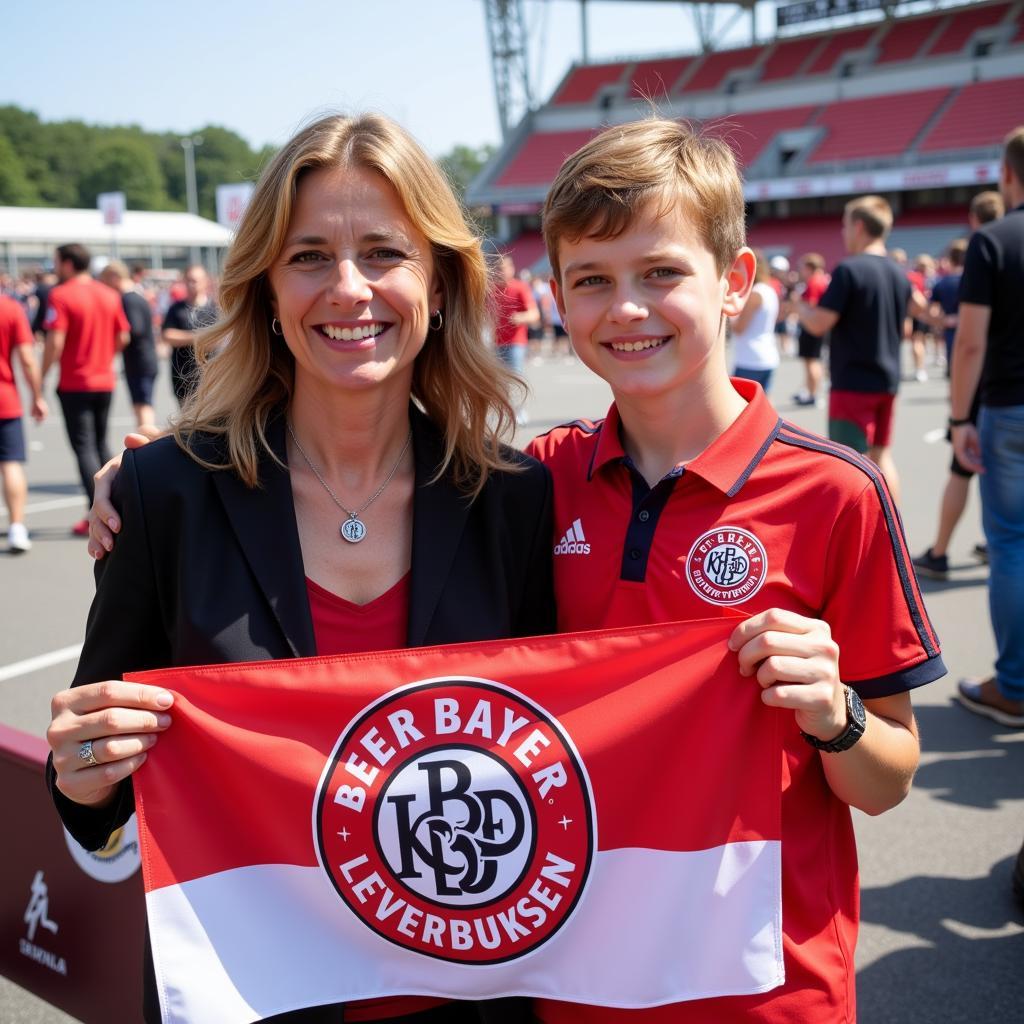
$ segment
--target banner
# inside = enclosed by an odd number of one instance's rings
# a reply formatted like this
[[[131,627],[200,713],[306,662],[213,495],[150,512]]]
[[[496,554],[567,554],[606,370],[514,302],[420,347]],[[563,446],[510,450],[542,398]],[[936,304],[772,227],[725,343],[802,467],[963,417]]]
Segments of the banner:
[[[698,998],[764,992],[782,983],[780,860],[780,713],[763,705],[756,681],[741,677],[726,642],[737,620],[724,618],[643,628],[338,657],[147,672],[128,677],[174,691],[174,720],[135,779],[149,928],[165,1022],[239,1024],[300,1007],[397,994],[471,998],[520,994],[620,1007],[642,1007]]]

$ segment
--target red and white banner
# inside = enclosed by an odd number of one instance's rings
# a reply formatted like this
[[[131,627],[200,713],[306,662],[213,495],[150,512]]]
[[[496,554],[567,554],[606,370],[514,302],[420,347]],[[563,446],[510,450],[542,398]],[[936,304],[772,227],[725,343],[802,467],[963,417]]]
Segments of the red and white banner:
[[[240,1024],[303,1006],[398,994],[467,998],[520,994],[626,1008],[765,991],[782,984],[779,713],[762,705],[757,682],[740,676],[725,643],[737,620],[729,618],[642,628],[340,657],[168,670],[130,676],[175,691],[174,721],[135,778],[149,926],[165,1022]]]

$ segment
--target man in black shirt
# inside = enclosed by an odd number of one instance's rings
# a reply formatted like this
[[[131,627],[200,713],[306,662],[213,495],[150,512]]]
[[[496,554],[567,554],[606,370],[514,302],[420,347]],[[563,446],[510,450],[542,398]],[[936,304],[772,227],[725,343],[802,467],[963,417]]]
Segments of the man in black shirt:
[[[816,308],[801,302],[798,315],[802,326],[813,335],[823,335],[831,330],[830,357],[829,437],[866,454],[880,467],[895,501],[899,501],[898,478],[890,450],[894,404],[900,380],[900,351],[906,317],[912,313],[924,321],[928,315],[925,297],[913,289],[903,270],[888,257],[885,241],[893,222],[891,207],[884,197],[864,196],[847,203],[843,218],[843,241],[850,256],[836,267],[829,285]]]
[[[153,407],[153,386],[158,370],[158,365],[153,334],[152,313],[146,298],[135,289],[135,284],[126,265],[119,260],[111,260],[99,275],[101,281],[120,293],[124,310],[130,326],[130,343],[122,352],[123,367],[138,427],[155,426],[155,413]]]
[[[1009,212],[1000,220],[982,227],[970,239],[961,283],[959,315],[951,374],[951,426],[956,457],[967,467],[978,473],[990,565],[989,604],[997,650],[994,675],[984,680],[961,680],[957,696],[965,706],[1006,726],[1024,728],[1024,418],[1024,126],[1007,136],[999,183]],[[980,379],[980,408],[977,427],[970,420],[971,400]]]
[[[195,387],[197,370],[193,346],[193,332],[213,325],[220,314],[209,292],[209,278],[203,266],[194,265],[187,268],[184,274],[186,297],[170,306],[164,319],[161,337],[172,349],[170,365],[173,389],[180,406]]]

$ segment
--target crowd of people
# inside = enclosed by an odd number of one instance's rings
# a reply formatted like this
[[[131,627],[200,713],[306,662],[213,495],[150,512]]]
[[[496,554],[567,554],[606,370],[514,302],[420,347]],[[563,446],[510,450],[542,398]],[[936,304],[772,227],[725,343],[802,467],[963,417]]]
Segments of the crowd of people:
[[[0,464],[9,519],[8,550],[21,555],[33,546],[23,517],[27,487],[23,466],[27,457],[20,400],[14,367],[17,362],[33,418],[40,423],[50,414],[43,387],[54,366],[59,368],[55,391],[87,501],[92,501],[94,475],[110,458],[108,422],[116,382],[118,353],[138,428],[156,426],[153,394],[161,357],[169,357],[171,384],[179,406],[187,399],[197,375],[192,346],[195,332],[216,322],[218,312],[211,278],[201,265],[186,267],[179,279],[161,285],[143,265],[129,268],[119,260],[95,260],[85,246],[71,242],[55,249],[52,269],[13,278],[0,275]],[[86,537],[89,522],[82,517],[71,528],[72,535]]]
[[[95,281],[83,246],[59,246],[45,307],[42,369],[35,370],[27,313],[0,305],[30,390],[34,416],[47,415],[41,381],[59,363],[58,399],[94,514],[77,527],[102,563],[81,659],[71,687],[54,697],[48,782],[63,823],[85,848],[99,848],[133,811],[132,778],[174,719],[172,693],[119,680],[130,670],[386,649],[702,618],[717,604],[741,612],[727,655],[787,720],[781,736],[788,771],[781,798],[784,984],[767,991],[631,1011],[548,1000],[452,1001],[402,994],[345,1007],[348,1019],[430,1021],[842,1021],[855,1019],[852,952],[857,936],[857,871],[850,807],[880,814],[908,793],[920,751],[909,691],[946,673],[901,533],[891,440],[905,344],[913,380],[942,364],[951,372],[951,436],[960,470],[981,473],[998,657],[992,677],[959,684],[963,705],[1007,725],[1024,727],[1024,492],[1024,354],[1024,128],[1008,137],[999,184],[1012,211],[949,249],[936,269],[919,258],[908,271],[885,249],[893,214],[884,198],[866,195],[847,203],[841,225],[848,256],[828,272],[815,253],[790,266],[746,248],[742,187],[731,149],[676,122],[652,119],[602,132],[563,164],[543,208],[551,293],[521,278],[507,256],[495,274],[448,183],[415,141],[386,117],[324,117],[290,139],[262,175],[223,268],[217,302],[202,267],[185,271],[185,293],[158,318],[126,268],[111,264]],[[605,419],[557,427],[518,452],[507,444],[524,416],[511,394],[537,331],[554,330],[555,317],[583,365],[609,384],[615,399]],[[115,356],[155,331],[172,349],[178,412],[167,435],[111,461],[93,494],[93,474],[103,462]],[[780,420],[767,395],[782,353],[803,359],[806,379],[798,404],[818,404],[829,377],[827,439]],[[733,599],[710,583],[721,524],[744,534],[759,576]],[[153,358],[124,364],[139,425],[152,423]],[[588,557],[559,556],[558,538],[587,517]],[[696,574],[678,567],[703,541],[712,553]],[[147,1017],[160,1013],[150,986]]]

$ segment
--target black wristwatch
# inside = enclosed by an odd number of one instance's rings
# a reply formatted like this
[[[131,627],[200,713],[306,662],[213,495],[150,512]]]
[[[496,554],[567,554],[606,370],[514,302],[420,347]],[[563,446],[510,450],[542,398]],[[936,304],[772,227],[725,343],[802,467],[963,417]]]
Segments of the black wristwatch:
[[[863,735],[866,727],[866,712],[860,697],[852,687],[846,686],[845,691],[847,714],[847,726],[840,734],[831,740],[824,741],[805,732],[800,732],[804,739],[812,746],[821,751],[829,753],[837,753],[847,750],[857,743]]]
[[[947,422],[948,428],[954,428],[969,424],[973,422],[972,418],[957,418],[949,417]]]

